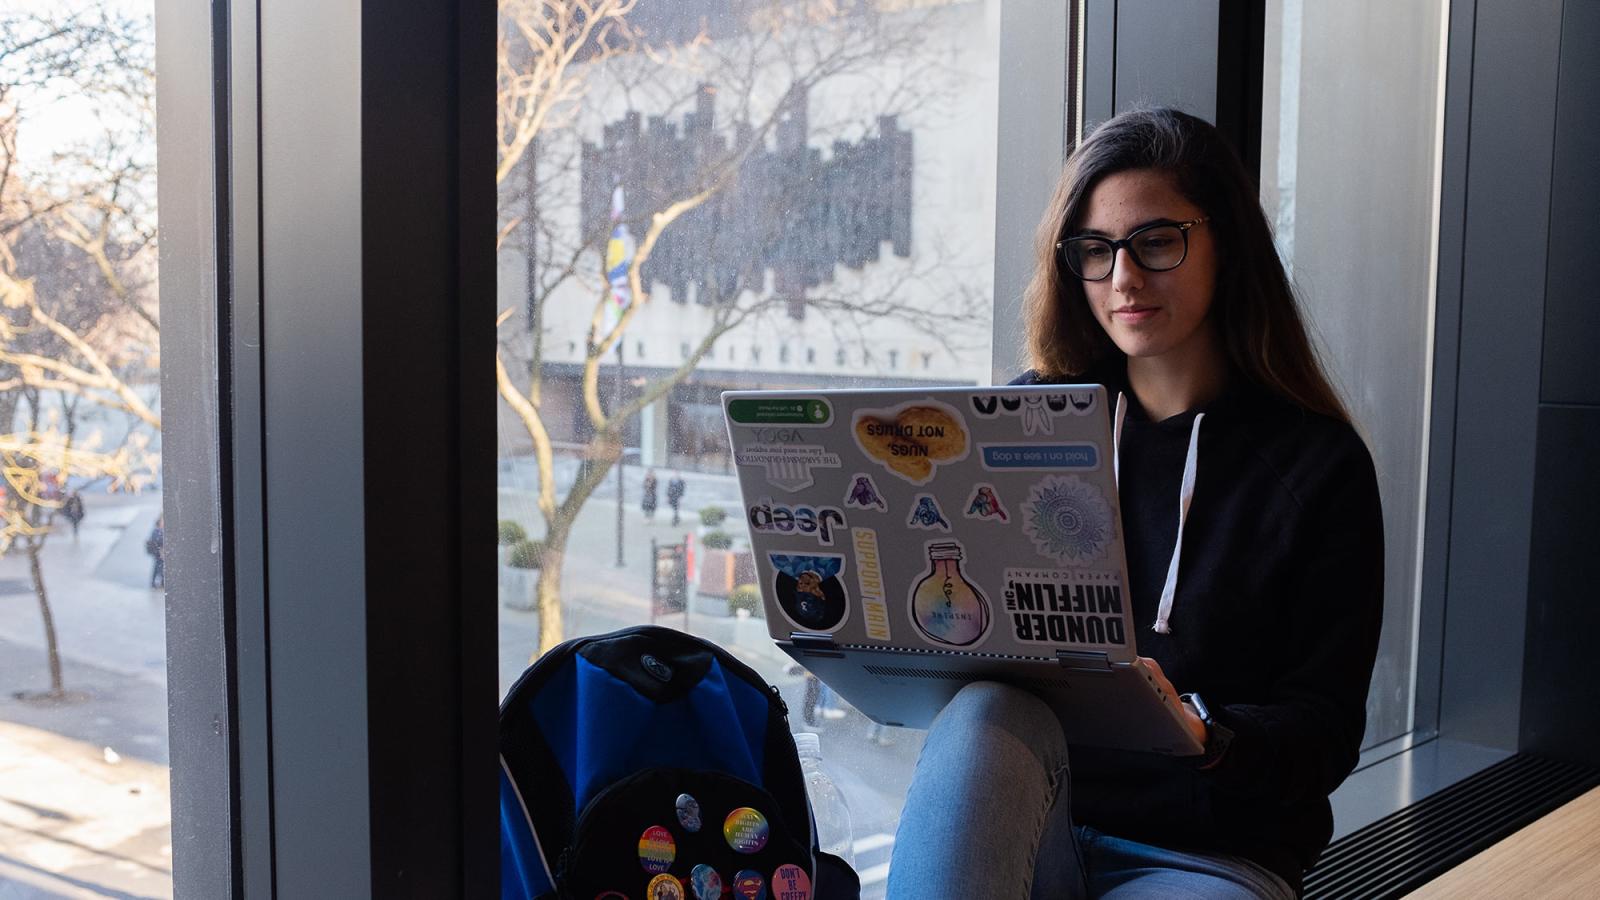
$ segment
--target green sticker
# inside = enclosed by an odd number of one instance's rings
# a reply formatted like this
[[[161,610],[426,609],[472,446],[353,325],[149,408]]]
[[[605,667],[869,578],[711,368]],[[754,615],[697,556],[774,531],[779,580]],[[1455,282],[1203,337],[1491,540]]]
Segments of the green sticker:
[[[771,425],[776,424],[799,425],[826,425],[831,419],[831,409],[826,400],[815,398],[744,398],[731,400],[728,407],[729,416],[735,423],[750,425]]]

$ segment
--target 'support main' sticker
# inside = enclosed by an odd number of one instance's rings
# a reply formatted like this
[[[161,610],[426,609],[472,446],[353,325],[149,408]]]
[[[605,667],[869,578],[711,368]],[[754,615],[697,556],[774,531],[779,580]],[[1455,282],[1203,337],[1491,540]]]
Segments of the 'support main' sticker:
[[[890,640],[890,626],[876,533],[872,528],[851,528],[852,540],[856,563],[856,574],[864,624],[869,638],[884,641]]]
[[[814,484],[815,480],[812,470],[816,468],[839,468],[841,464],[840,456],[819,445],[765,444],[751,444],[735,450],[735,463],[742,466],[760,466],[766,470],[765,479],[769,484],[792,493],[802,490]]]
[[[831,633],[842,625],[848,612],[848,598],[842,581],[845,559],[843,555],[768,552],[767,557],[773,571],[773,589],[783,614],[802,631]]]
[[[970,443],[965,421],[953,407],[930,398],[906,403],[891,409],[856,411],[852,429],[856,443],[862,453],[899,477],[914,484],[926,484],[933,476],[939,464],[959,461],[968,455]]]
[[[1114,514],[1110,505],[1097,487],[1074,476],[1049,476],[1031,487],[1028,500],[1023,503],[1021,513],[1023,529],[1040,554],[1067,565],[1082,566],[1105,558],[1114,534]]]
[[[1068,647],[1126,647],[1127,637],[1124,621],[1124,591],[1119,577],[1114,573],[1067,569],[1037,569],[1007,568],[1005,572],[1004,609],[1014,637],[1019,641]]]

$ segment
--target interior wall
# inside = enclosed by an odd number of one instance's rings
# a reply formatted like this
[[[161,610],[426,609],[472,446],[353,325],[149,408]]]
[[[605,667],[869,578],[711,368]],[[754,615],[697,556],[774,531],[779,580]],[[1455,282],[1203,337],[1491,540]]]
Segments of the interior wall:
[[[1593,51],[1600,43],[1600,4],[1567,1],[1563,8],[1557,91],[1540,396],[1521,735],[1524,750],[1600,767],[1600,691],[1593,669],[1589,637],[1600,632],[1600,606],[1591,566],[1596,548],[1594,517],[1600,498],[1600,384],[1594,360],[1600,359],[1600,293],[1594,277],[1593,212],[1600,207],[1600,174],[1593,162],[1600,157],[1600,125],[1593,114],[1600,108],[1600,58]]]

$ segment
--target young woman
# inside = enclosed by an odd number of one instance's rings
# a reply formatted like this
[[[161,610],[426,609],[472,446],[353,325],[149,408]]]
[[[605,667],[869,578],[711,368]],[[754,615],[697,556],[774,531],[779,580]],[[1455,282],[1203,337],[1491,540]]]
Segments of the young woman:
[[[891,898],[1162,897],[1292,897],[1333,830],[1328,796],[1357,763],[1382,613],[1382,525],[1374,466],[1311,347],[1250,178],[1214,127],[1179,111],[1159,109],[1127,113],[1102,124],[1071,156],[1039,233],[1037,270],[1024,300],[1030,368],[1016,384],[1102,383],[1116,400],[1117,468],[1133,610],[1141,653],[1153,659],[1170,692],[1184,695],[1189,726],[1208,748],[1201,758],[1182,758],[1074,747],[1069,757],[1059,724],[1041,701],[1016,688],[978,682],[959,693],[930,729],[899,826],[889,883]]]

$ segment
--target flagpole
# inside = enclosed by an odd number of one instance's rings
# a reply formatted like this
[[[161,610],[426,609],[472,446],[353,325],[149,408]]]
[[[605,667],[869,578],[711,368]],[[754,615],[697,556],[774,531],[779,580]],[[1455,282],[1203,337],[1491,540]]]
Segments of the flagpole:
[[[620,450],[616,468],[616,492],[617,496],[616,515],[616,567],[621,568],[625,566],[624,549],[624,470],[626,462],[626,422],[619,425],[618,434]],[[623,406],[624,363],[624,352],[625,340],[619,337],[617,344],[617,367],[615,383],[615,396],[614,409],[620,410]]]

